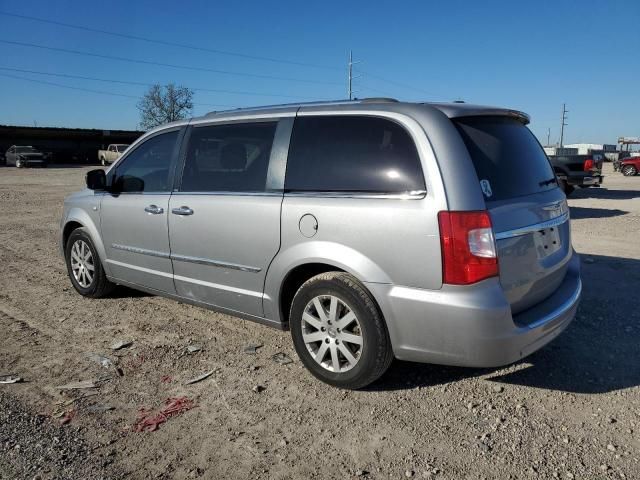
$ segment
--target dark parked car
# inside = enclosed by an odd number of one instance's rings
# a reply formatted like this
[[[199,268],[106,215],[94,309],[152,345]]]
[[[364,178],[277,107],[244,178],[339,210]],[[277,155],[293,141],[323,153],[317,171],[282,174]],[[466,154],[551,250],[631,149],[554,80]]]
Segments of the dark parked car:
[[[7,166],[15,166],[19,168],[30,166],[36,166],[47,167],[47,158],[45,154],[31,146],[16,146],[14,145],[9,148],[5,154],[5,161]]]
[[[595,154],[591,155],[553,155],[549,157],[560,186],[567,196],[571,194],[576,187],[599,187],[603,181],[602,170],[602,165],[604,160],[604,156],[600,154]]]
[[[637,175],[640,170],[640,156],[635,156],[631,157],[628,157],[621,162],[620,169],[623,175],[628,176],[633,176]]]

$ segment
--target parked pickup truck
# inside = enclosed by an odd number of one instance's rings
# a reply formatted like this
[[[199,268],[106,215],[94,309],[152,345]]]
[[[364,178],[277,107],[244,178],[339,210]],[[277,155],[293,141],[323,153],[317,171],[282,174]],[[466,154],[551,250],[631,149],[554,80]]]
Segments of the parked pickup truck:
[[[129,146],[128,144],[109,144],[107,150],[98,150],[98,158],[102,165],[106,166],[116,161]]]
[[[621,161],[620,170],[624,176],[633,176],[637,175],[640,170],[640,156],[632,156],[628,157]]]
[[[574,191],[575,187],[599,187],[603,181],[602,170],[602,165],[605,157],[601,154],[594,154],[590,155],[550,155],[549,158],[555,172],[559,185],[568,197]]]

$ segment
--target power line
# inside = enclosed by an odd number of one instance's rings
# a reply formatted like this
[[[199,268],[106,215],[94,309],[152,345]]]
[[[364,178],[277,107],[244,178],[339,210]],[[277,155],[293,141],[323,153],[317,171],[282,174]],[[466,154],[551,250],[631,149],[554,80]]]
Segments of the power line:
[[[91,93],[135,99],[137,100],[141,97],[137,96],[100,90],[88,89],[87,88],[71,86],[48,81],[32,79],[25,77],[4,73],[0,73],[0,76],[36,83],[68,89]],[[226,104],[194,103],[194,106],[221,107],[235,108],[235,106]]]
[[[0,15],[8,16],[12,17],[49,24],[86,31],[151,43],[188,49],[248,59],[300,66],[336,70],[340,70],[340,67],[329,66],[269,57],[260,56],[209,48],[190,44],[186,44],[128,34],[93,28],[75,24],[71,24],[42,18],[0,11]]]
[[[421,88],[415,87],[404,83],[378,76],[378,75],[371,74],[367,72],[361,72],[365,75],[371,78],[397,86],[427,94],[428,95],[439,96],[433,92],[426,91]]]
[[[1,70],[16,72],[50,76],[94,81],[142,86],[148,87],[154,85],[154,83],[150,83],[101,78],[59,73],[44,72],[40,71],[7,67],[0,67]],[[313,97],[303,97],[287,95],[273,94],[253,92],[229,90],[205,88],[193,88],[189,87],[191,90],[198,91],[220,93],[240,95],[247,95],[273,97],[310,99]]]
[[[165,67],[188,70],[214,73],[235,76],[241,76],[264,79],[288,81],[314,84],[329,85],[343,85],[339,83],[286,77],[282,77],[260,74],[213,69],[202,67],[164,63],[160,62],[123,57],[94,53],[36,44],[0,39],[0,43],[15,45],[73,54],[118,61],[148,65]]]

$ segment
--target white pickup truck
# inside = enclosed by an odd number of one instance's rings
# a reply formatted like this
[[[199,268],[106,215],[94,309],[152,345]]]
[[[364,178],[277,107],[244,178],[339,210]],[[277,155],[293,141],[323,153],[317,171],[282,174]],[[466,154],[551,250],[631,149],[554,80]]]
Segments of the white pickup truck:
[[[107,150],[98,150],[98,158],[102,165],[106,166],[116,161],[129,146],[128,144],[109,144]]]

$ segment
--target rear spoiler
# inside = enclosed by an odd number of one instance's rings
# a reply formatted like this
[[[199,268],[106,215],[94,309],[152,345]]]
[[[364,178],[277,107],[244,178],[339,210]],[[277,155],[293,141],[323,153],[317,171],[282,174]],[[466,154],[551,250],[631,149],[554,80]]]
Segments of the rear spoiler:
[[[432,106],[440,110],[449,118],[457,118],[481,116],[503,116],[516,119],[525,125],[530,124],[530,116],[521,111],[501,108],[460,103],[429,103],[428,105]]]

